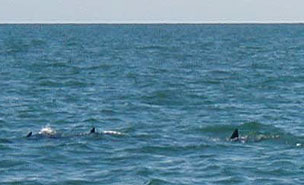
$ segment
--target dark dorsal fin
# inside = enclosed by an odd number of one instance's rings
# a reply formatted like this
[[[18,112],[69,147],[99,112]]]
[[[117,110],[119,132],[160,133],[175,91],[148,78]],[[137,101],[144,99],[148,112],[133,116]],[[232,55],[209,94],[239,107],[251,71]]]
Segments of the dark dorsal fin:
[[[231,139],[235,139],[239,137],[238,130],[239,129],[235,129],[230,138]]]
[[[95,133],[95,127],[94,127],[90,130],[90,134]]]
[[[32,132],[30,132],[25,136],[27,137],[31,137],[32,136]]]

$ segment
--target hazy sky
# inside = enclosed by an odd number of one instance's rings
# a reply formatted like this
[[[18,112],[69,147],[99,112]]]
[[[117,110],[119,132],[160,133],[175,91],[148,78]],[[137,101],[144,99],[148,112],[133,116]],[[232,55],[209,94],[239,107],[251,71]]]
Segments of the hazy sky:
[[[93,23],[145,23],[143,22],[152,23],[158,22],[163,23],[185,23],[190,22],[199,23],[222,22],[304,22],[304,0],[0,0],[0,23],[39,22],[58,22]]]

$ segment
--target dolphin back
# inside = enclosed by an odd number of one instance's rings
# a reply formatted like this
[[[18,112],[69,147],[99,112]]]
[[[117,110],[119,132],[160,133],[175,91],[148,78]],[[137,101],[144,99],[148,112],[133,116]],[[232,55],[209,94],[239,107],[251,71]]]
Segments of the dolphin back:
[[[233,140],[239,138],[239,136],[238,129],[235,129],[230,138],[231,139]]]

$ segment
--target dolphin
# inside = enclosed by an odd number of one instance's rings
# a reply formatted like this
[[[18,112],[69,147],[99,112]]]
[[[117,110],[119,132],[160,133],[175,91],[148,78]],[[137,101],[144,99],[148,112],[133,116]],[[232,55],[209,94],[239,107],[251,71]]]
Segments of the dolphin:
[[[238,129],[235,129],[229,139],[229,141],[233,141],[234,142],[238,141],[244,143],[248,141],[248,136],[240,136],[239,133]]]
[[[32,131],[30,132],[25,136],[27,137],[31,137],[32,135]]]
[[[37,138],[43,137],[52,138],[58,138],[62,137],[62,135],[57,133],[55,130],[49,127],[44,127],[46,128],[42,128],[38,133],[34,135],[32,131],[31,131],[24,137],[29,138],[31,138],[35,136]],[[115,131],[104,131],[99,133],[97,132],[95,127],[92,127],[89,132],[90,133],[83,133],[74,135],[66,136],[67,137],[71,137],[82,136],[94,134],[111,135],[124,135],[123,133]]]
[[[42,128],[37,134],[33,134],[33,133],[31,130],[26,136],[26,138],[39,137],[37,138],[43,137],[54,138],[58,138],[62,136],[63,135],[59,134],[53,129],[49,127],[44,127],[46,128]],[[89,133],[85,133],[74,135],[75,136],[86,135],[96,133],[95,127],[91,128],[91,129]]]
[[[235,141],[233,140],[238,140],[239,138],[239,136],[238,129],[235,129],[230,138],[230,140]]]
[[[262,134],[252,135],[240,136],[239,133],[238,129],[235,129],[229,139],[229,141],[238,141],[244,143],[249,141],[258,142],[265,140],[272,139],[279,139],[280,137],[280,135],[266,135]]]
[[[91,127],[90,134],[95,133],[96,130],[94,126],[92,129]]]

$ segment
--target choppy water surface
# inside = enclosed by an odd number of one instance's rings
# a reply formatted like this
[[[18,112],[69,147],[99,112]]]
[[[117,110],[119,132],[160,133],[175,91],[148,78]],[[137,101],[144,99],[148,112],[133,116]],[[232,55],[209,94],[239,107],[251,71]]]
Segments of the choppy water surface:
[[[174,184],[299,184],[304,183],[304,113],[304,25],[0,25],[0,184],[141,184],[145,185]],[[24,138],[30,130],[35,134],[47,125],[55,129],[61,136],[54,138]],[[248,136],[248,143],[226,141],[236,127],[242,136]],[[99,133],[106,131],[116,131],[124,134],[86,134],[94,125]]]

